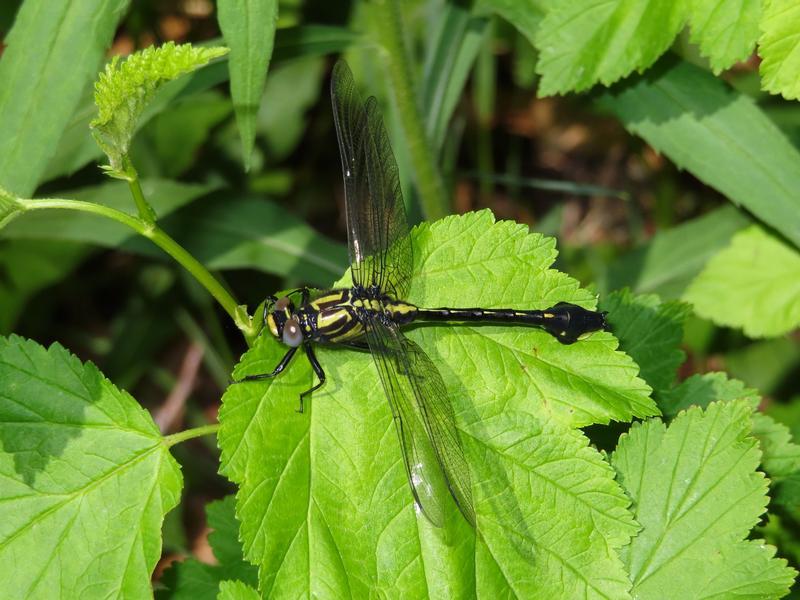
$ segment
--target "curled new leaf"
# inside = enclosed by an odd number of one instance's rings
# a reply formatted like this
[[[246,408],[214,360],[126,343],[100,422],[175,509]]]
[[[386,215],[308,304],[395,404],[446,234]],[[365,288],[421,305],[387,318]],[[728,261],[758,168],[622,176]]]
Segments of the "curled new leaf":
[[[124,61],[115,56],[95,84],[95,103],[99,113],[91,123],[94,138],[109,158],[110,164],[109,175],[125,178],[123,160],[127,152],[141,114],[160,86],[183,75],[203,66],[213,59],[225,55],[229,50],[221,47],[197,48],[187,44],[179,45],[169,42],[159,47],[150,47],[133,54]]]

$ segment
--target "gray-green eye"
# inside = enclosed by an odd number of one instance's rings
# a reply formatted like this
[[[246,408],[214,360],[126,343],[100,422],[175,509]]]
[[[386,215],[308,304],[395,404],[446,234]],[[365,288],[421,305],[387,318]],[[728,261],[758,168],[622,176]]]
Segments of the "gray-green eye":
[[[297,347],[303,342],[303,335],[299,324],[296,318],[290,318],[285,323],[283,329],[283,336],[282,334],[283,343],[291,347]]]

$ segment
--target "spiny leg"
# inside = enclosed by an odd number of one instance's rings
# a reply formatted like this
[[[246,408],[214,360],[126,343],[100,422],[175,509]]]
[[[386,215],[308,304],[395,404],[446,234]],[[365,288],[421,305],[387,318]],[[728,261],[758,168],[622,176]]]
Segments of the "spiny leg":
[[[308,358],[314,372],[319,380],[319,382],[311,388],[300,394],[300,403],[298,411],[296,412],[303,413],[304,409],[303,402],[305,396],[310,394],[325,385],[326,377],[325,373],[317,359],[310,344],[303,344],[304,350]]]
[[[233,382],[238,383],[249,381],[255,381],[275,377],[283,371],[289,363],[297,350],[297,346],[289,349],[280,362],[271,373],[265,373],[245,376],[243,379]]]

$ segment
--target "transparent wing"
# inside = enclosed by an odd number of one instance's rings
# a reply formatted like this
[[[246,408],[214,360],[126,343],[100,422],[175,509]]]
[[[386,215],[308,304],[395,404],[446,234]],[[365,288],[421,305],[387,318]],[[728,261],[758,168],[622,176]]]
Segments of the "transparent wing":
[[[383,386],[391,407],[401,444],[408,479],[416,501],[422,512],[434,525],[441,526],[444,520],[444,507],[448,490],[465,517],[474,527],[475,517],[471,491],[471,479],[454,420],[454,413],[438,370],[421,348],[402,334],[395,324],[384,324],[375,318],[368,322],[366,337],[377,366]]]
[[[354,284],[369,288],[375,286],[397,298],[407,297],[413,259],[405,210],[396,162],[380,112],[374,96],[363,102],[355,86],[351,71],[345,62],[339,61],[334,67],[331,88],[333,111],[340,151],[345,188],[346,217],[350,258]]]

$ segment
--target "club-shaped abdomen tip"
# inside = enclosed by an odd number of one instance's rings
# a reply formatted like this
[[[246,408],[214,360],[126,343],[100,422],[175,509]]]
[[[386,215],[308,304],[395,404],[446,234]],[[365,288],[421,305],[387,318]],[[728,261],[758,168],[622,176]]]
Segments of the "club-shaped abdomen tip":
[[[554,316],[545,321],[544,328],[563,344],[572,344],[592,332],[607,329],[606,312],[591,311],[570,303],[563,302],[546,311]]]

